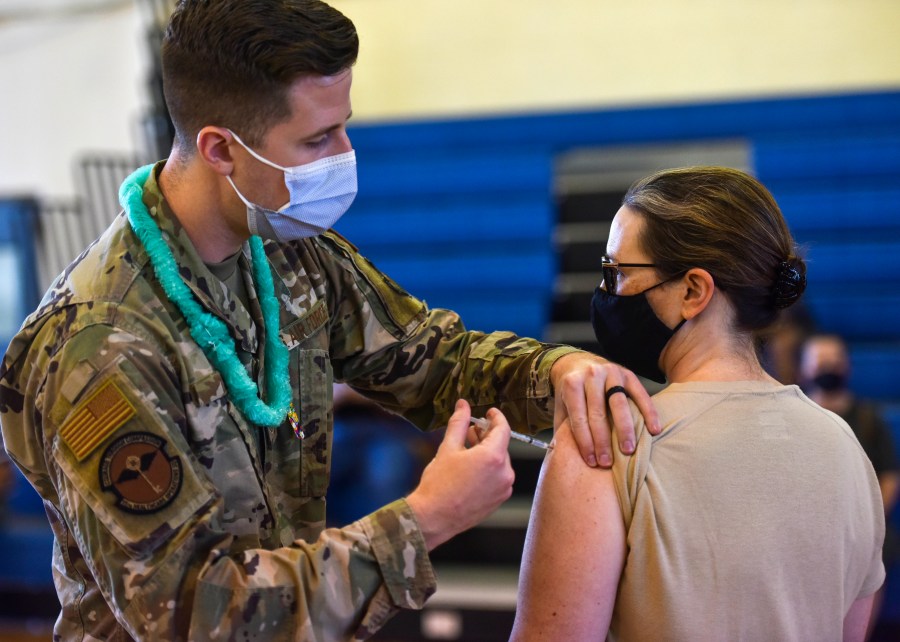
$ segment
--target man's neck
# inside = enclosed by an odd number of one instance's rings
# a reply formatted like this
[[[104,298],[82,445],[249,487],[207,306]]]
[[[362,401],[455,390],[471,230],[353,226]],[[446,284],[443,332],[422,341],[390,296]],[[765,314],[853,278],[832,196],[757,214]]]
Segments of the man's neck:
[[[178,219],[202,260],[206,263],[218,263],[235,254],[249,236],[245,232],[243,236],[229,225],[228,204],[217,175],[202,168],[195,162],[177,163],[177,158],[170,158],[159,175],[159,187],[174,216]]]

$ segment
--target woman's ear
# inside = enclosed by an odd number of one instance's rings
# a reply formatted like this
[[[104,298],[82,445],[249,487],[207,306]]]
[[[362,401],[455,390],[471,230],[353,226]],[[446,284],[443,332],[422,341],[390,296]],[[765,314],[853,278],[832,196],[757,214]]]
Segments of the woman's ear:
[[[709,272],[701,268],[692,268],[685,275],[683,279],[687,286],[682,303],[682,318],[690,319],[700,314],[708,305],[712,298],[715,288],[715,281]]]
[[[233,136],[229,130],[225,128],[212,126],[205,126],[197,134],[197,144],[198,154],[212,170],[224,176],[232,175],[233,167],[233,160],[230,150],[230,144],[233,140]]]

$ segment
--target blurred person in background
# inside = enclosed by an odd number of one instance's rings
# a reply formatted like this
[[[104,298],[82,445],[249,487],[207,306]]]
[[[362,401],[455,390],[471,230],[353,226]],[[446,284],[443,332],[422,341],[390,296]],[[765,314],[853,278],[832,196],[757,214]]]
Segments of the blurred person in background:
[[[811,402],[796,385],[783,386],[764,371],[754,350],[754,333],[771,325],[781,310],[796,303],[805,288],[805,267],[774,198],[757,180],[735,169],[702,167],[662,171],[632,185],[611,225],[601,284],[592,300],[591,317],[601,347],[635,372],[669,385],[653,397],[665,428],[657,437],[640,428],[634,455],[618,455],[612,470],[585,468],[565,424],[556,431],[554,449],[545,459],[526,540],[513,640],[600,640],[608,634],[610,640],[863,640],[873,599],[885,576],[881,555],[884,519],[876,474],[847,423]]]
[[[890,429],[876,404],[869,400],[858,397],[850,388],[851,361],[845,340],[841,336],[833,334],[812,334],[802,345],[799,361],[799,373],[800,385],[811,399],[824,408],[838,415],[850,426],[873,465],[881,491],[886,522],[886,529],[883,556],[885,565],[888,570],[900,557],[900,537],[889,519],[900,492],[900,465]],[[876,595],[873,607],[872,626],[876,623],[884,595],[884,586]]]
[[[761,331],[757,336],[758,353],[761,365],[773,378],[786,385],[796,384],[800,382],[799,364],[801,351],[804,341],[815,332],[815,320],[806,305],[801,301],[794,306],[785,310],[771,326]]]
[[[885,512],[888,516],[896,503],[900,489],[900,466],[890,429],[875,403],[857,396],[849,387],[851,364],[846,344],[842,337],[832,334],[814,334],[803,343],[799,363],[800,385],[810,398],[824,408],[838,415],[850,426],[870,460],[879,479]]]

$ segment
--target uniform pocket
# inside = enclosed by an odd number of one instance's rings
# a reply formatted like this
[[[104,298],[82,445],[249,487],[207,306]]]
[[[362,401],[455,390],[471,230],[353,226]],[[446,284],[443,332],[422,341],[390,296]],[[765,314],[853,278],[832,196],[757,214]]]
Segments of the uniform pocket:
[[[301,488],[302,495],[308,497],[320,497],[326,495],[330,473],[333,432],[332,385],[333,377],[328,351],[320,349],[296,349],[292,361],[296,364],[299,387],[299,406],[297,410],[302,426],[303,433],[302,448],[303,453],[302,464],[303,470]]]

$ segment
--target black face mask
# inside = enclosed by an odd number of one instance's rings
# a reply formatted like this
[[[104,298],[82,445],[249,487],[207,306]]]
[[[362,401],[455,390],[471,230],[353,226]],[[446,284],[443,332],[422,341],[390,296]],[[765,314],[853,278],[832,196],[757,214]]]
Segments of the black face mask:
[[[663,383],[667,380],[659,365],[660,355],[670,339],[687,320],[683,319],[674,329],[668,328],[657,316],[647,300],[646,293],[666,282],[664,281],[635,295],[623,296],[608,293],[600,288],[596,288],[591,304],[591,320],[596,338],[600,345],[600,355],[629,369],[638,375],[659,383]]]
[[[827,371],[819,374],[813,378],[812,382],[813,386],[825,392],[835,392],[840,391],[846,388],[847,380],[845,373],[833,371]]]

